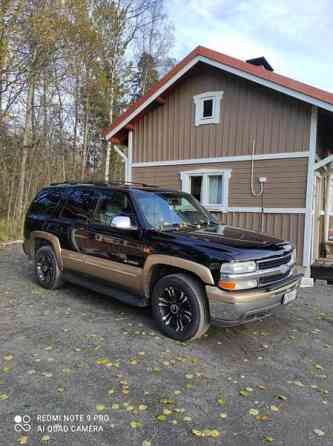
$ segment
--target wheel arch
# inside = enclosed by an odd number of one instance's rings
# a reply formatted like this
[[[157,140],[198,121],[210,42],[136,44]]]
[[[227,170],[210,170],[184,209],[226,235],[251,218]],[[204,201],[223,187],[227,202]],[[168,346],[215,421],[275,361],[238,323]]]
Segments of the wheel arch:
[[[43,231],[33,231],[31,234],[31,254],[34,255],[36,251],[39,247],[47,244],[52,246],[58,263],[59,269],[63,272],[63,264],[61,250],[60,242],[57,236],[53,234]]]
[[[145,261],[143,273],[144,291],[146,299],[150,299],[152,288],[159,278],[165,276],[166,274],[179,273],[187,273],[198,279],[202,284],[214,285],[214,280],[211,272],[207,266],[186,259],[165,255],[152,254]]]

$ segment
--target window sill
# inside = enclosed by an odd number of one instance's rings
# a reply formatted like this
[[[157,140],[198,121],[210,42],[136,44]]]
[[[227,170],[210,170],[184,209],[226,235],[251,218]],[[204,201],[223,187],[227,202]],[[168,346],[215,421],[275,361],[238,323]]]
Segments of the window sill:
[[[225,206],[217,205],[202,204],[208,211],[215,212],[228,212],[228,210]]]
[[[204,120],[196,122],[195,125],[197,127],[203,125],[214,125],[219,124],[219,121],[214,119],[214,120],[212,119],[208,119],[210,120]]]

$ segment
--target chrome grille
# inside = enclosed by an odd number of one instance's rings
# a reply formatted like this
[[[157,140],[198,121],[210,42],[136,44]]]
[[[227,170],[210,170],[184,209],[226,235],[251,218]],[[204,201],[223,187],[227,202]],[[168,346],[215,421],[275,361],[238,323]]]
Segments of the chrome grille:
[[[267,259],[267,260],[258,261],[258,269],[261,270],[279,267],[280,266],[284,264],[287,264],[291,261],[292,255],[290,252],[289,254],[276,258]]]
[[[278,282],[288,278],[291,274],[293,270],[292,253],[287,254],[276,258],[271,258],[266,260],[258,261],[257,264],[259,269],[263,274],[267,269],[267,275],[262,276],[259,278],[258,285],[260,287],[268,286],[269,285],[273,285]]]

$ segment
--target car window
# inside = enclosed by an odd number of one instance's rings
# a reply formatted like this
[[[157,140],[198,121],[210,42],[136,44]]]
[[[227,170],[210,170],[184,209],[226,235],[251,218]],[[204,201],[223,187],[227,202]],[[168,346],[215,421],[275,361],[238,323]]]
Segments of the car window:
[[[131,225],[136,226],[137,224],[134,210],[131,202],[129,197],[127,193],[120,191],[114,191],[109,194],[104,196],[101,200],[98,207],[97,211],[95,215],[95,222],[107,226],[111,226],[113,218],[117,216],[128,216],[131,220]]]
[[[29,213],[44,215],[49,215],[53,214],[60,202],[62,197],[61,190],[48,190],[42,190],[36,197],[30,206]]]
[[[64,206],[61,214],[63,218],[72,219],[77,221],[88,222],[92,217],[96,207],[98,200],[99,196],[98,192],[92,190],[76,189],[70,193],[68,197]]]

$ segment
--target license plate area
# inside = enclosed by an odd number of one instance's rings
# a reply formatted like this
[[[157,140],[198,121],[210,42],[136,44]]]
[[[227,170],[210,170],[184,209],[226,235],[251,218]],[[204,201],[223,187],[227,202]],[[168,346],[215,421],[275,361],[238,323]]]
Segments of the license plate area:
[[[288,304],[296,299],[297,295],[297,289],[295,289],[293,290],[288,292],[283,296],[282,300],[282,304]]]

